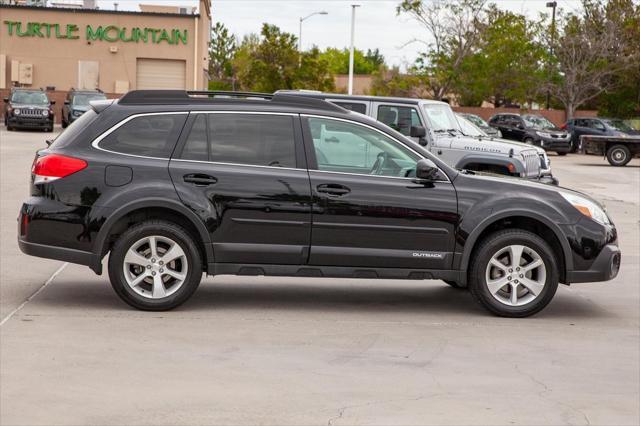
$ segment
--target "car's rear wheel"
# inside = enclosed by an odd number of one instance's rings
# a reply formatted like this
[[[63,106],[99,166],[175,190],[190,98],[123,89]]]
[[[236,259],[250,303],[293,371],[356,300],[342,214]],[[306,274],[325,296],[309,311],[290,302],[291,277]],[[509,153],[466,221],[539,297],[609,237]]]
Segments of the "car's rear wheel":
[[[534,141],[533,138],[527,137],[525,138],[524,138],[523,142],[529,145],[534,145]]]
[[[557,263],[552,249],[543,239],[531,232],[518,229],[509,229],[489,235],[476,250],[471,266],[469,280],[469,287],[476,300],[492,313],[506,317],[527,317],[540,311],[551,301],[557,289],[559,277]]]
[[[567,152],[557,152],[557,155],[562,156],[566,156],[567,154]]]
[[[606,154],[608,162],[613,166],[625,166],[631,159],[631,153],[628,147],[623,145],[614,145],[608,149]]]
[[[199,285],[203,273],[201,256],[192,236],[183,228],[173,223],[159,220],[150,220],[131,227],[118,238],[109,256],[109,274],[112,286],[121,299],[133,307],[144,310],[157,311],[172,309],[183,303],[192,295]]]

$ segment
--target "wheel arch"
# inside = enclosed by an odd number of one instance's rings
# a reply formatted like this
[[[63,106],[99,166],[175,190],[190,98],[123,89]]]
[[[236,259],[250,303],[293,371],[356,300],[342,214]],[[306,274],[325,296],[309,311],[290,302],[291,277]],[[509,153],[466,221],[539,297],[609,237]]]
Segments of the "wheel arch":
[[[484,237],[494,232],[502,229],[513,228],[529,230],[534,232],[547,241],[560,260],[559,270],[560,282],[566,281],[566,271],[573,269],[573,259],[571,255],[571,249],[568,241],[559,227],[554,223],[542,215],[530,211],[514,210],[510,210],[497,213],[488,217],[479,224],[469,235],[466,240],[460,263],[461,276],[466,280],[468,268],[474,253]]]
[[[132,202],[121,207],[111,214],[102,226],[96,238],[93,248],[94,254],[98,257],[97,262],[100,266],[94,272],[101,274],[101,260],[108,252],[116,236],[130,225],[131,221],[139,221],[145,219],[163,219],[175,222],[187,229],[196,239],[196,244],[201,251],[204,266],[213,258],[213,253],[209,233],[205,226],[197,215],[183,205],[175,201],[156,198],[150,198]]]

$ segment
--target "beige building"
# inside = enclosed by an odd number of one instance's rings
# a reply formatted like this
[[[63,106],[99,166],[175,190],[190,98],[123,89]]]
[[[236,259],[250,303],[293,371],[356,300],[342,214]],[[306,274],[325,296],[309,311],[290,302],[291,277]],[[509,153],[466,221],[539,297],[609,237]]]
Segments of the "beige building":
[[[44,88],[53,91],[67,91],[72,87],[86,89],[99,89],[107,93],[118,94],[135,89],[172,89],[205,90],[208,82],[208,45],[210,34],[211,0],[200,0],[198,9],[147,5],[141,5],[140,12],[105,10],[91,8],[35,7],[0,4],[0,89],[7,89],[14,86]]]

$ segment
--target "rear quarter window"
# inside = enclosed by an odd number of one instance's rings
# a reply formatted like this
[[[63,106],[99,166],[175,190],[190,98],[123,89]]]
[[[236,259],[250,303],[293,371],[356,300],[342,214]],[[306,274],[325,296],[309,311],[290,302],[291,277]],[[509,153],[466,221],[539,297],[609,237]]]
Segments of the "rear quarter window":
[[[187,113],[170,113],[168,114],[157,114],[137,116],[125,122],[99,141],[98,146],[102,149],[124,154],[169,159],[187,117]]]
[[[90,109],[73,122],[55,138],[51,146],[53,148],[63,148],[69,145],[80,133],[94,122],[98,115],[94,110]]]

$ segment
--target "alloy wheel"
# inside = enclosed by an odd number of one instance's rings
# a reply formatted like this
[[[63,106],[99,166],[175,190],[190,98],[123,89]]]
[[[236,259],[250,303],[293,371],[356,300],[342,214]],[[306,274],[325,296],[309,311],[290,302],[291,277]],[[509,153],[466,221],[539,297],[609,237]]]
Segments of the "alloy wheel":
[[[125,279],[130,288],[141,296],[151,299],[162,299],[175,293],[185,282],[188,271],[188,264],[186,254],[177,242],[167,237],[155,235],[142,238],[136,242],[127,250],[123,263],[123,270]]]
[[[510,245],[499,250],[493,255],[487,265],[485,277],[487,287],[491,295],[502,304],[509,306],[520,306],[530,303],[542,293],[545,285],[547,273],[545,263],[537,252],[529,247],[522,245]]]

